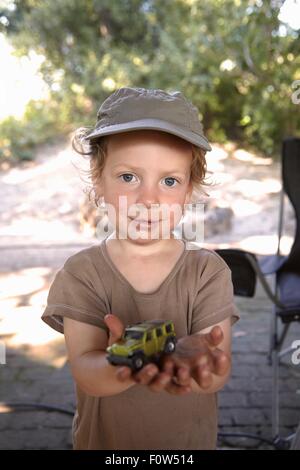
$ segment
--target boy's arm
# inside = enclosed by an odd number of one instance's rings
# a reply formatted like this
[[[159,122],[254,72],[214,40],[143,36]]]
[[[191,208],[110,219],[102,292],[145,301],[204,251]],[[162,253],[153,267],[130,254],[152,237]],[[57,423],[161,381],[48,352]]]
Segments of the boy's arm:
[[[130,378],[123,382],[119,381],[116,376],[116,367],[108,363],[105,350],[108,345],[107,333],[103,329],[65,317],[64,318],[64,332],[68,356],[73,377],[75,381],[82,390],[89,395],[99,397],[115,395],[122,392],[137,383]]]

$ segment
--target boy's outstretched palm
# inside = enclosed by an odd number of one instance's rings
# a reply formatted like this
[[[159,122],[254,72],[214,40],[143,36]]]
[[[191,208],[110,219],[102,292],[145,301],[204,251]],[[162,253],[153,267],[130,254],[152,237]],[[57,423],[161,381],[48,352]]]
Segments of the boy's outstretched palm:
[[[172,356],[165,356],[162,361],[162,369],[168,372],[171,376],[176,377],[175,381],[180,384],[185,384],[191,376],[194,379],[200,388],[204,390],[208,389],[213,384],[213,375],[223,377],[230,371],[230,359],[222,350],[218,349],[224,338],[223,331],[219,326],[215,326],[209,333],[203,334],[196,334],[180,338],[177,343],[176,350]]]

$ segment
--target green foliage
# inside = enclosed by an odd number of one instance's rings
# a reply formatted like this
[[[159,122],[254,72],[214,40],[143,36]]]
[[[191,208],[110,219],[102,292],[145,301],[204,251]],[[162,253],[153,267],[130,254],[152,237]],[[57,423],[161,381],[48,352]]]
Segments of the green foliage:
[[[100,103],[114,90],[122,86],[141,86],[171,90],[181,90],[198,106],[205,130],[210,140],[224,142],[228,139],[235,139],[244,144],[255,145],[259,150],[271,155],[278,153],[282,139],[287,135],[299,135],[300,123],[299,105],[293,104],[291,99],[293,82],[300,79],[299,33],[281,24],[278,18],[279,9],[283,1],[265,2],[257,0],[159,0],[38,0],[6,0],[2,8],[3,28],[20,56],[32,49],[46,57],[41,67],[43,78],[48,84],[63,126],[94,125],[96,113]],[[7,3],[14,3],[15,8],[7,8]]]
[[[34,157],[34,149],[36,145],[50,141],[55,138],[62,136],[68,130],[68,126],[63,126],[62,120],[59,117],[59,106],[54,102],[50,104],[42,101],[30,101],[26,109],[24,116],[20,119],[10,116],[3,120],[0,124],[0,160],[15,163],[19,161],[32,160]]]

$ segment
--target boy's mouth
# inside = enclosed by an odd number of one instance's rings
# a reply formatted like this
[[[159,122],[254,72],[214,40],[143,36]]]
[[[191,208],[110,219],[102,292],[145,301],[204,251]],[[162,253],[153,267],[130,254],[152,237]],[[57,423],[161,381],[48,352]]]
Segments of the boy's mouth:
[[[137,219],[129,217],[129,218],[131,221],[135,221],[139,226],[150,227],[156,226],[163,221],[159,219],[160,220]]]
[[[130,218],[131,220],[136,222],[138,223],[151,225],[152,224],[158,223],[161,221],[159,220],[148,220],[138,219]]]

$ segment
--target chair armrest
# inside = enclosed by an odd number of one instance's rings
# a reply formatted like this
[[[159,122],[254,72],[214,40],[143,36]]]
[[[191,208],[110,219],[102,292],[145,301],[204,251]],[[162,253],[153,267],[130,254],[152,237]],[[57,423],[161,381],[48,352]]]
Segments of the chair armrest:
[[[234,291],[234,295],[245,297],[253,297],[255,293],[256,283],[256,272],[251,263],[247,255],[253,256],[256,260],[255,255],[251,254],[239,249],[233,249],[216,249],[215,252],[221,256],[226,263],[230,269],[232,273],[232,279]]]
[[[280,308],[285,308],[279,300],[277,296],[272,292],[271,288],[265,278],[265,274],[261,270],[258,260],[255,254],[239,249],[217,249],[216,251],[224,260],[232,271],[232,279],[234,290],[234,295],[246,297],[253,297],[255,293],[256,279],[258,278],[265,292],[273,304]]]

